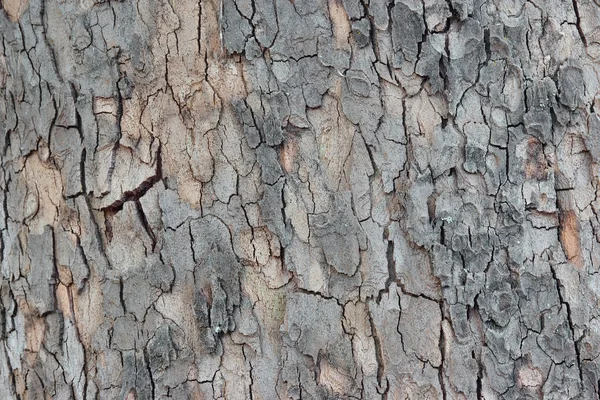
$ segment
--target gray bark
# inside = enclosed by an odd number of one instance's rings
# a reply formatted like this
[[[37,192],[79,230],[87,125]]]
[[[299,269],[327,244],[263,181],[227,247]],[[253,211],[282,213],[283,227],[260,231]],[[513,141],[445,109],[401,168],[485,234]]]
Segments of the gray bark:
[[[600,372],[600,246],[599,191],[600,129],[599,104],[600,8],[593,1],[374,0],[3,0],[0,15],[0,210],[0,399],[278,399],[598,399]]]

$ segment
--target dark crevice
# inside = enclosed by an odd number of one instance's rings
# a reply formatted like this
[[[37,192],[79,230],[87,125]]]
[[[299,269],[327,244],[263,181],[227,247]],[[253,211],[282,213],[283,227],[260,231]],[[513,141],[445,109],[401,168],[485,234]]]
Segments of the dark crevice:
[[[442,399],[445,400],[447,399],[447,395],[444,383],[444,375],[445,353],[445,336],[443,326],[444,319],[441,320],[440,326],[440,330],[439,349],[441,357],[441,361],[440,366],[438,369],[438,378],[442,394]],[[439,303],[441,315],[443,316],[443,301],[440,301]]]
[[[476,386],[477,399],[484,399],[483,395],[482,394],[482,383],[483,371],[483,367],[480,360],[476,357],[475,351],[473,349],[472,353],[472,357],[476,362],[478,367],[477,371]]]
[[[86,173],[85,165],[87,156],[87,151],[85,147],[84,147],[81,154],[80,161],[80,181],[81,189],[84,195],[88,194],[86,186],[86,181],[85,177]]]
[[[159,146],[157,151],[156,160],[156,171],[154,175],[148,178],[139,185],[139,186],[132,190],[126,191],[122,194],[120,199],[105,207],[100,209],[113,215],[122,210],[125,203],[129,201],[137,201],[146,194],[147,191],[153,187],[155,183],[159,182],[162,178],[161,155],[161,147]]]
[[[104,213],[104,223],[105,233],[106,239],[109,244],[111,243],[113,238],[112,219],[114,216],[115,212],[111,210],[106,210]]]
[[[393,240],[389,240],[389,231],[387,227],[384,232],[385,238],[388,242],[386,253],[388,276],[385,283],[385,289],[379,291],[377,298],[378,305],[381,301],[381,300],[384,293],[389,293],[389,289],[391,284],[397,282],[398,280],[396,272],[396,268],[394,256],[394,247]]]
[[[194,265],[197,265],[198,263],[197,255],[196,255],[194,247],[195,243],[195,240],[193,234],[192,235],[191,225],[192,224],[188,223],[188,230],[190,237],[190,248],[192,256],[193,262],[194,260]],[[195,269],[193,271],[195,274]]]
[[[583,372],[581,366],[581,356],[579,346],[579,344],[582,338],[576,339],[575,336],[575,326],[573,322],[570,304],[564,300],[563,295],[561,291],[561,285],[560,280],[557,276],[556,271],[554,265],[550,264],[550,270],[553,278],[555,282],[556,288],[561,306],[564,304],[567,315],[567,320],[570,332],[571,332],[579,375],[579,383],[580,389],[583,389]]]
[[[577,0],[573,0],[572,3],[573,3],[573,7],[576,17],[576,24],[578,33],[585,48],[586,47],[587,49],[587,41],[582,29],[581,25],[581,21],[579,12]]]
[[[484,29],[484,46],[486,55],[486,59],[483,65],[486,65],[491,59],[491,52],[490,33],[489,28]]]
[[[198,53],[201,54],[202,50],[202,37],[201,33],[202,25],[202,15],[203,9],[202,5],[202,0],[198,0],[198,20],[197,35]]]
[[[77,107],[75,107],[76,128],[77,132],[78,132],[81,143],[84,143],[84,132],[83,127],[82,120],[81,116]],[[77,93],[72,85],[75,96],[74,100],[76,103],[77,99]]]
[[[81,293],[85,287],[86,283],[91,272],[90,266],[86,255],[84,251],[82,246],[80,237],[76,234],[76,242],[77,248],[83,263],[86,268],[86,277],[82,279],[81,286],[82,287],[78,287],[78,289],[77,293],[81,295]]]
[[[91,204],[89,197],[85,196],[83,197],[92,225],[94,226],[94,230],[93,234],[97,241],[99,247],[99,251],[106,261],[109,269],[113,268],[112,267],[108,258],[106,255],[107,254],[104,242],[102,238],[101,233],[100,227],[96,218],[94,215],[94,211]]]
[[[59,112],[55,98],[52,95],[52,101],[54,112],[51,123],[50,124],[48,132],[48,136],[47,145],[49,152],[51,152],[52,147],[51,147],[52,133],[56,124],[57,119],[59,114]],[[47,83],[46,83],[49,93],[50,89]],[[40,98],[42,97],[40,93]]]
[[[445,237],[445,230],[444,226],[446,222],[447,221],[442,221],[442,223],[440,229],[440,244],[445,245],[446,238]]]
[[[144,360],[148,375],[150,382],[152,394],[152,399],[156,399],[156,389],[151,367],[150,364],[150,358],[147,347],[146,349],[145,347],[143,352],[144,356]]]
[[[7,130],[4,141],[3,154],[7,154],[6,153],[11,144],[11,135],[13,132],[17,127],[19,123],[19,118],[18,113],[16,109],[16,104],[15,100],[14,95],[11,91],[10,93],[10,97],[13,109],[14,109],[15,123],[15,124],[12,128]]]
[[[123,314],[126,314],[127,312],[126,305],[124,299],[124,283],[122,278],[120,278],[119,281],[119,300],[123,310]]]
[[[373,320],[372,314],[369,311],[368,315],[372,333],[372,337],[374,342],[375,351],[375,355],[377,363],[377,380],[379,388],[383,388],[384,368],[384,361],[382,348],[380,340],[378,336],[376,326]],[[386,380],[384,392],[382,394],[383,398],[387,398],[387,394],[389,390],[389,383],[386,376]]]
[[[136,200],[135,203],[137,213],[143,227],[145,231],[148,235],[151,240],[152,244],[152,251],[154,252],[157,242],[156,237],[148,221],[144,211],[142,205],[139,200]]]

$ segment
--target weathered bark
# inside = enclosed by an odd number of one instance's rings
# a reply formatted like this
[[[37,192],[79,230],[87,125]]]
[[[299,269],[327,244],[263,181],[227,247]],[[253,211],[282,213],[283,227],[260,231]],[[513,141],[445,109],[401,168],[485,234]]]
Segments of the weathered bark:
[[[1,230],[0,399],[298,398],[431,399],[598,398],[600,341],[600,248],[599,189],[600,120],[596,112],[600,53],[600,7],[590,0],[509,1],[453,0],[3,0],[0,23]]]

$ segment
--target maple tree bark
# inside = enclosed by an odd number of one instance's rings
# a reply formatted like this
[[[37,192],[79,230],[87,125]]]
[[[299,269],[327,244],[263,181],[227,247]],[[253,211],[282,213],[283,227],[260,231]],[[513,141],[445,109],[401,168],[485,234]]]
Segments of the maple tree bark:
[[[600,248],[599,189],[600,129],[599,108],[600,7],[595,1],[371,0],[3,0],[0,12],[0,241],[0,398],[5,399],[301,399],[598,399],[600,374]]]

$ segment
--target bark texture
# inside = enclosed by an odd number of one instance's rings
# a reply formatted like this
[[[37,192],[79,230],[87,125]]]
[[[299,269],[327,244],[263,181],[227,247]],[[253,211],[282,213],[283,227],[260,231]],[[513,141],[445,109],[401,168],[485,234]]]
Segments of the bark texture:
[[[599,98],[600,8],[596,1],[584,0],[3,0],[0,18],[0,226],[1,231],[0,342],[0,398],[5,399],[468,399],[598,399],[600,340],[600,137]]]

